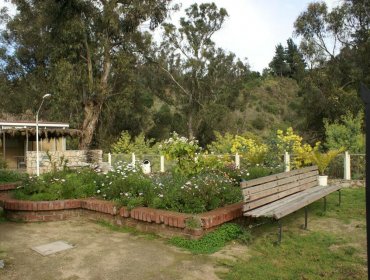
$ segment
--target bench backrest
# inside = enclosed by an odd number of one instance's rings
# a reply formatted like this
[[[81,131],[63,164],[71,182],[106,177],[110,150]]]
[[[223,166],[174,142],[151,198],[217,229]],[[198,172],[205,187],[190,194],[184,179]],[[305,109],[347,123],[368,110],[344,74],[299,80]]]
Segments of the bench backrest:
[[[311,166],[283,173],[280,173],[247,181],[245,181],[240,183],[242,190],[245,204],[244,207],[244,212],[251,210],[293,194],[317,186],[317,181],[318,171],[317,166]]]

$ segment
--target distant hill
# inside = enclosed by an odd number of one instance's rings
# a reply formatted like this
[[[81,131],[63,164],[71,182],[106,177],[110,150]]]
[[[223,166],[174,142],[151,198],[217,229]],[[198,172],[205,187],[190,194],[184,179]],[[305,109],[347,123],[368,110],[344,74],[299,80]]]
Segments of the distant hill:
[[[281,77],[267,77],[269,78],[258,80],[254,80],[246,84],[244,93],[239,96],[237,102],[242,105],[237,110],[230,112],[226,118],[227,126],[224,127],[231,133],[242,133],[246,131],[252,132],[261,136],[266,136],[272,131],[279,129],[284,129],[290,126],[294,128],[298,127],[303,122],[303,116],[299,114],[299,107],[302,101],[298,94],[299,88],[297,82],[293,79]]]

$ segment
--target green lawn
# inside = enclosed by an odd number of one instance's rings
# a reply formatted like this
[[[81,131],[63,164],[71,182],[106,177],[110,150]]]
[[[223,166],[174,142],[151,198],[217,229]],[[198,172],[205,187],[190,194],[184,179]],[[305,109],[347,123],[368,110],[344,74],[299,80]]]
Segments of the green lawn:
[[[251,257],[246,261],[220,261],[219,265],[227,267],[229,272],[218,275],[223,279],[307,279],[366,279],[366,242],[365,219],[365,188],[342,189],[342,205],[338,208],[338,193],[328,196],[327,212],[323,212],[323,202],[319,201],[309,206],[309,215],[308,230],[304,230],[300,226],[304,221],[304,214],[302,210],[295,213],[282,220],[283,226],[283,237],[281,245],[274,245],[277,238],[277,224],[269,223],[252,229],[253,240],[249,246]]]

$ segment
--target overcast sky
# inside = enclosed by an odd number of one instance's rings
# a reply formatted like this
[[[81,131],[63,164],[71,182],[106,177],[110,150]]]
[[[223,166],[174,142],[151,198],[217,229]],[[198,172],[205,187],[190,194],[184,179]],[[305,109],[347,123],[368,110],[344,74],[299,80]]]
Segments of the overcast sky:
[[[293,36],[293,23],[300,13],[305,10],[308,4],[314,0],[307,0],[213,0],[218,7],[224,7],[228,12],[229,16],[220,31],[214,35],[214,40],[218,46],[233,52],[242,59],[247,58],[252,70],[261,71],[266,67],[271,60],[274,54],[275,46],[279,43],[285,44],[287,39]],[[180,16],[184,14],[182,10],[195,2],[200,3],[212,1],[198,0],[185,0],[176,2],[181,3],[183,9],[176,15],[172,16],[173,21],[177,22]],[[341,0],[324,0],[330,8],[338,4]],[[0,0],[0,8],[6,5],[11,5],[4,0]],[[297,38],[292,38],[297,42]]]

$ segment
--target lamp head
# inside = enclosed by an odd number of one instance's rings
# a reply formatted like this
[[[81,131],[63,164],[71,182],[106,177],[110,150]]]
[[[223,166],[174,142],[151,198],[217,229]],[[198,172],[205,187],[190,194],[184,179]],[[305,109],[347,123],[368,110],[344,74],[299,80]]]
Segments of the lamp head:
[[[50,95],[52,94],[46,94],[41,98],[44,99],[52,96]]]

